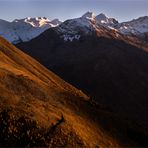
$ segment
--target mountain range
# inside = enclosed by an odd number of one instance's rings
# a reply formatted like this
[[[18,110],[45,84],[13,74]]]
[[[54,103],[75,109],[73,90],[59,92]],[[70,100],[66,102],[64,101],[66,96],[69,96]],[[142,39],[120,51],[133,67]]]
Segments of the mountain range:
[[[119,33],[126,35],[135,36],[145,40],[147,40],[148,26],[147,27],[148,21],[148,16],[140,17],[141,18],[131,20],[131,21],[119,23],[115,18],[110,18],[106,16],[106,15],[102,13],[98,15],[96,15],[92,12],[87,12],[79,18],[73,19],[71,19],[72,23],[73,23],[71,27],[75,27],[78,25],[79,27],[83,27],[85,28],[89,26],[93,29],[94,29],[101,25],[109,30],[114,31],[118,34]],[[21,19],[17,19],[11,22],[6,21],[4,20],[0,20],[0,35],[2,36],[11,42],[15,44],[21,42],[25,42],[30,40],[36,37],[42,33],[49,28],[58,26],[61,24],[62,26],[62,22],[57,19],[55,19],[51,21],[45,17],[38,17],[34,18],[28,17],[27,18]],[[71,41],[71,35],[69,35],[64,37],[66,41],[67,40],[69,36]],[[90,32],[88,31],[90,30],[85,29],[86,33]],[[68,22],[71,20],[66,20],[63,24],[68,21]],[[80,36],[76,36],[77,39]]]
[[[147,40],[148,24],[148,17],[146,16],[127,22],[119,23],[116,19],[108,17],[102,13],[96,16],[93,12],[88,12],[78,18],[70,19],[62,22],[57,19],[51,21],[43,17],[19,19],[9,22],[0,19],[0,56],[1,59],[0,64],[0,125],[1,132],[0,137],[0,147],[6,147],[10,146],[15,147],[76,147],[136,147],[148,146],[148,91],[148,44]]]
[[[34,38],[43,32],[51,27],[55,27],[61,23],[58,19],[55,19],[51,21],[48,19],[44,17],[38,17],[34,18],[28,17],[27,18],[21,19],[15,19],[14,21],[10,22],[4,20],[0,20],[0,35],[9,41],[13,43],[23,42],[31,40],[33,38]]]

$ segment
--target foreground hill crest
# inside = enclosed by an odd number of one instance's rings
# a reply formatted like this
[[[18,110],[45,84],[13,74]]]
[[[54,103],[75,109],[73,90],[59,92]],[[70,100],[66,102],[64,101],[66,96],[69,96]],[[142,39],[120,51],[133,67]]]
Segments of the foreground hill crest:
[[[147,137],[146,132],[140,126],[131,124],[130,122],[123,119],[118,119],[118,117],[99,105],[92,103],[90,98],[86,96],[83,92],[73,87],[45,68],[31,57],[25,54],[5,40],[0,38],[0,94],[0,146],[3,147],[65,147],[104,147],[135,146],[147,146]]]

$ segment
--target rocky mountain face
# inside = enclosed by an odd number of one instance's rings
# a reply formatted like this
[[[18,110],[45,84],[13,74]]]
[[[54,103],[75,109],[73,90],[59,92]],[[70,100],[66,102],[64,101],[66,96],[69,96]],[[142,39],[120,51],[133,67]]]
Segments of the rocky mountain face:
[[[148,16],[143,16],[145,17],[141,17],[137,19],[131,20],[133,21],[124,22],[116,25],[115,28],[120,32],[127,35],[134,35],[142,39],[145,39],[147,41],[148,25]]]
[[[96,28],[100,27],[98,26],[102,26],[109,30],[110,31],[115,31],[117,34],[120,33],[127,36],[134,36],[139,38],[143,40],[146,40],[146,35],[148,32],[148,18],[147,16],[141,17],[137,19],[135,19],[131,21],[120,23],[116,20],[117,19],[107,17],[106,15],[102,13],[96,16],[95,14],[91,12],[86,12],[82,17],[74,19],[68,20],[66,22],[69,22],[70,27],[72,29],[71,27],[80,27],[84,29],[85,28],[84,32],[87,34],[90,33],[92,33],[92,31],[97,31],[97,29]],[[64,24],[68,27],[67,28],[69,27],[65,22],[61,25],[63,26]],[[86,29],[86,27],[88,28],[90,29]],[[71,24],[70,22],[71,20]]]
[[[72,41],[74,39],[79,40],[81,36],[86,35],[90,35],[94,34],[98,32],[109,32],[108,29],[112,29],[113,26],[118,23],[115,19],[106,17],[104,14],[101,14],[97,16],[95,16],[95,14],[91,12],[87,12],[79,18],[75,18],[75,19],[68,20],[64,22],[60,25],[57,27],[58,33],[62,33],[65,41]],[[117,33],[118,35],[118,32]]]

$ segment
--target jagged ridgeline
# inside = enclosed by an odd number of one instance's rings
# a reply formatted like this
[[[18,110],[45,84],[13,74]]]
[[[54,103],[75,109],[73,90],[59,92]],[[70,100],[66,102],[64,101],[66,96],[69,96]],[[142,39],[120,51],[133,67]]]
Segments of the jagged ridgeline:
[[[57,19],[51,20],[45,17],[39,17],[31,18],[33,17],[28,17],[21,19],[16,19],[11,22],[5,21],[7,20],[1,20],[0,18],[0,35],[12,43],[15,44],[22,42],[30,41],[32,39],[38,36],[42,33],[50,28],[60,27],[58,26],[63,25],[68,21],[71,21],[71,26],[67,26],[67,28],[76,27],[78,28],[81,27],[85,28],[85,33],[89,33],[90,29],[96,31],[97,26],[101,26],[109,31],[114,31],[118,34],[122,34],[128,36],[135,36],[145,41],[147,41],[148,35],[148,16],[143,16],[133,20],[125,22],[118,22],[115,18],[111,18],[102,13],[98,15],[96,15],[92,12],[86,12],[85,14],[78,18],[73,19],[69,18],[69,19],[63,22]],[[65,32],[64,37],[65,40],[73,40],[71,39],[75,37],[75,31],[70,30],[72,31],[69,35],[68,32]],[[77,36],[76,36],[75,40],[81,37]],[[62,28],[61,32],[65,31]]]

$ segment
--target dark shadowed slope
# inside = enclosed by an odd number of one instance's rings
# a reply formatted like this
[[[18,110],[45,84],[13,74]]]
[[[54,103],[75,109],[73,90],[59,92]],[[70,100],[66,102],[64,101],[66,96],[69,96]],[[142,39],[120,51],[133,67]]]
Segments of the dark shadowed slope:
[[[115,32],[101,29],[96,35],[81,36],[80,40],[75,41],[71,42],[65,42],[60,38],[58,33],[52,29],[49,29],[41,35],[35,39],[29,42],[25,43],[21,43],[17,45],[19,47],[25,52],[29,54],[35,58],[39,61],[45,66],[53,71],[65,80],[70,83],[86,92],[90,96],[95,100],[109,107],[113,111],[119,114],[131,118],[147,127],[148,124],[148,68],[148,53],[143,50],[148,50],[147,45],[148,44],[144,44],[136,39],[131,37],[120,35],[117,37]]]
[[[34,146],[57,147],[93,147],[97,146],[102,147],[137,146],[147,146],[147,131],[142,129],[137,125],[126,120],[120,119],[111,113],[99,108],[99,106],[92,104],[87,96],[80,91],[76,89],[59,78],[30,57],[26,55],[0,37],[0,113],[0,146],[28,146],[26,147]]]

